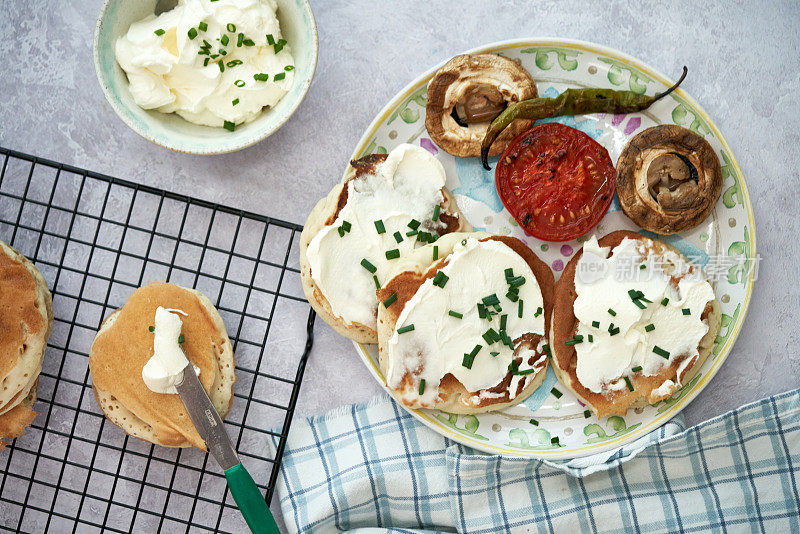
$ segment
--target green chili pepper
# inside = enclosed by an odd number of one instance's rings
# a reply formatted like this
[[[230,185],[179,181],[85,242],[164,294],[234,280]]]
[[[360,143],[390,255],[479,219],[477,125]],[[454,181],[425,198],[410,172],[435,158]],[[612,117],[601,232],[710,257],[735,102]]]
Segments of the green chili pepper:
[[[674,85],[665,91],[653,96],[641,95],[633,92],[608,89],[567,89],[556,98],[534,98],[511,104],[492,122],[483,140],[481,150],[481,159],[485,169],[490,170],[487,159],[491,145],[505,128],[509,126],[515,119],[538,120],[558,116],[592,113],[608,113],[621,114],[642,111],[677,88],[687,75],[687,68],[684,66],[682,75]]]

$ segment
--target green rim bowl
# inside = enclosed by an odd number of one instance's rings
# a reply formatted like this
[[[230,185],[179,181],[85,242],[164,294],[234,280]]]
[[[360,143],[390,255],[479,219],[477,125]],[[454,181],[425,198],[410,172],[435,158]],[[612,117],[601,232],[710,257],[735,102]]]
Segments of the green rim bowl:
[[[307,0],[276,0],[281,32],[290,45],[295,64],[294,85],[275,107],[267,110],[252,122],[238,126],[235,132],[190,123],[174,113],[167,114],[152,110],[143,110],[135,103],[129,90],[126,76],[116,60],[113,46],[117,38],[127,32],[130,25],[153,13],[158,0],[105,0],[97,20],[94,36],[93,52],[96,74],[106,98],[116,113],[127,125],[144,138],[168,149],[184,153],[210,155],[236,151],[262,141],[280,128],[298,108],[308,91],[315,72],[318,53],[318,36],[314,16]]]

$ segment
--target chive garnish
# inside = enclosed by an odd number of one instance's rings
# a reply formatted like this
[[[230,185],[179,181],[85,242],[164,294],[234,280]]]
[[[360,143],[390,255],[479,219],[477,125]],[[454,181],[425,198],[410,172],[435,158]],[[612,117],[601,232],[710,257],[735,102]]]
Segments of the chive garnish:
[[[642,370],[642,367],[640,366],[636,366],[631,369],[633,373],[634,372],[638,372]]]
[[[558,445],[559,443],[559,439],[556,435],[556,437],[551,438],[551,444],[554,445]]]
[[[232,23],[228,23],[226,27],[228,32],[235,33],[236,31],[236,26]]]
[[[589,342],[593,342],[593,336],[592,334],[588,334],[587,337]]]
[[[382,234],[386,232],[384,224],[382,220],[375,220],[374,223],[376,230],[378,234]]]
[[[487,316],[487,311],[485,307],[482,303],[477,303],[479,319],[480,318],[486,318]]]
[[[519,296],[517,292],[510,291],[505,294],[506,298],[512,302],[516,302],[519,300]]]
[[[612,336],[613,336],[619,333],[620,332],[620,328],[619,327],[615,327],[613,328],[609,328],[609,335]],[[612,325],[613,327],[613,324]]]
[[[204,32],[207,31],[207,23],[205,22],[200,22],[198,25],[199,30]]]
[[[624,378],[624,379],[626,383],[629,390],[630,391],[634,391],[633,385],[632,384],[630,380],[626,375]]]
[[[537,370],[534,368],[530,368],[532,369],[521,370],[523,371],[517,371],[514,373],[512,374],[519,376],[523,375],[527,375],[535,372]]]
[[[203,64],[205,68],[208,65],[210,58],[208,58],[208,57],[204,59],[204,63]]]
[[[281,72],[279,73],[274,75],[273,77],[274,81],[279,81],[284,79],[285,77],[285,72]]]
[[[255,45],[254,41],[251,39],[244,39],[243,42],[244,46],[251,47]]]
[[[397,243],[399,243],[403,241],[403,238],[400,232],[398,231],[393,234],[393,235]]]
[[[414,236],[419,232],[416,230],[411,230],[405,234],[407,235],[405,236],[410,237]]]
[[[446,274],[441,271],[438,271],[433,280],[433,284],[441,288],[444,288],[449,278]]]
[[[272,34],[267,34],[266,37],[267,43],[270,45],[274,45],[275,43],[274,38]]]
[[[519,365],[516,359],[512,360],[508,367],[508,369],[512,374],[516,373],[519,369]]]
[[[609,314],[613,316],[616,316],[616,312],[613,309],[609,308],[608,311]]]
[[[487,345],[491,345],[499,340],[499,337],[497,333],[493,328],[489,328],[482,336]]]
[[[529,423],[535,426],[538,426],[539,424],[537,420],[532,418],[529,421]]]
[[[385,256],[387,260],[391,260],[396,259],[400,257],[400,253],[399,249],[394,249],[386,251]]]
[[[414,330],[414,324],[410,324],[405,326],[398,329],[397,330],[397,334],[402,334]]]
[[[517,288],[525,283],[525,278],[522,276],[518,276],[510,279],[507,279],[507,281],[512,287]]]
[[[598,321],[592,321],[592,323],[591,323],[594,328],[599,328],[600,326],[600,322]]]
[[[560,398],[563,394],[555,387],[551,389],[551,394],[557,398]]]
[[[220,42],[223,46],[227,46],[229,42],[229,38],[227,34],[224,34],[220,40]]]
[[[154,332],[155,328],[154,326],[149,326],[149,328],[148,328],[150,332]]]
[[[462,366],[468,368],[466,369],[471,369],[473,363],[476,356],[481,349],[481,345],[476,345],[476,346],[471,353],[465,353],[462,362]]]
[[[245,82],[242,80],[236,80],[233,84],[237,87],[243,87],[245,86]]]
[[[463,318],[463,314],[458,312],[452,311],[454,310],[449,310],[448,314],[453,317],[458,319],[462,319]]]
[[[232,106],[236,106],[239,102],[239,98],[235,98],[237,99],[232,100]]]
[[[381,288],[380,283],[377,276],[375,275],[373,275],[373,279],[377,290]]]
[[[511,268],[506,268],[504,271],[505,277],[507,281],[514,276],[513,273],[513,269]]]
[[[565,344],[569,346],[572,346],[583,342],[583,336],[575,334],[572,339],[566,341]]]
[[[521,318],[523,317],[523,308],[524,304],[522,303],[524,302],[521,298],[518,303],[518,317]]]
[[[639,268],[641,269],[639,270],[643,270],[646,269],[646,264],[641,264]]]
[[[494,352],[490,352],[491,356],[495,357],[499,355],[500,353],[497,351],[492,351]]]
[[[657,346],[653,346],[653,352],[662,357],[668,359],[670,355],[671,354],[667,351]]]
[[[550,354],[550,348],[549,344],[544,344],[542,347],[542,349],[543,353],[548,354]]]
[[[243,33],[239,33],[237,37],[237,47],[241,47],[243,43],[244,38],[244,34]]]
[[[432,218],[433,221],[437,221],[439,217],[441,208],[442,207],[438,204],[434,206]]]
[[[351,230],[352,225],[351,224],[349,221],[343,220],[341,226],[345,232],[350,232]]]
[[[641,300],[637,299],[638,300],[633,300],[633,303],[638,307],[641,309],[645,309],[646,307],[646,306]]]
[[[488,306],[492,306],[500,303],[499,299],[496,294],[493,294],[482,298],[482,301],[484,305]]]
[[[283,39],[279,39],[273,46],[275,55],[276,54],[278,54],[283,48],[287,43],[287,41]]]
[[[185,342],[185,338],[184,334],[180,334],[178,338],[179,345]]]
[[[257,81],[264,81],[264,82],[268,81],[269,77],[269,75],[265,73],[256,73],[258,74],[254,74],[253,78]]]
[[[438,246],[435,245],[433,248],[432,258],[433,260],[437,260],[438,258]]]
[[[223,127],[227,130],[231,132],[235,131],[235,126],[236,126],[234,122],[226,121],[224,121],[224,123]]]
[[[646,332],[650,332],[654,330],[655,328],[654,323],[653,325],[652,323],[645,326],[645,330]]]
[[[587,410],[584,411],[584,417],[587,418],[591,417],[591,411],[587,409]]]
[[[377,271],[377,267],[376,267],[365,258],[360,261],[362,267],[363,267],[371,273],[373,273],[373,274]]]
[[[188,36],[190,40],[192,40],[196,38],[198,34],[197,30],[194,28],[190,28],[188,31]]]
[[[534,317],[538,317],[539,316],[543,313],[543,309],[542,307],[538,307],[535,313],[534,312]]]
[[[500,323],[500,329],[502,330],[506,330],[508,314],[504,314],[501,316]]]
[[[165,34],[165,30],[161,29],[158,29],[154,31],[154,34],[157,36],[161,36]]]
[[[425,379],[421,379],[419,387],[419,394],[420,396],[424,394],[426,382]]]
[[[285,72],[286,71],[290,71],[294,70],[295,67],[292,65],[288,65],[284,67]]]
[[[666,297],[662,299],[661,304],[663,306],[667,306],[668,302],[669,302],[669,298]]]
[[[385,300],[384,300],[382,304],[383,304],[385,308],[389,308],[397,299],[397,296],[396,292],[389,297]]]
[[[219,60],[217,63],[218,66],[221,73],[224,72],[225,68],[225,66],[223,60]]]
[[[688,308],[683,308],[682,310],[682,314],[685,315],[689,315],[691,314],[691,310]]]
[[[420,222],[414,219],[412,219],[408,224],[407,226],[413,230],[417,230],[419,228],[420,224]]]

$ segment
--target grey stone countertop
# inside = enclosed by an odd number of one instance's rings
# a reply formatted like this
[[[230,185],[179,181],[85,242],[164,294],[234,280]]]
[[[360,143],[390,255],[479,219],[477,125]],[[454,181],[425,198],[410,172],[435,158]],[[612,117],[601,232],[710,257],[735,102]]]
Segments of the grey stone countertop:
[[[309,210],[339,179],[363,130],[389,99],[422,71],[464,50],[493,41],[544,36],[581,39],[616,48],[668,74],[688,64],[690,75],[682,87],[705,108],[727,139],[746,177],[755,214],[759,253],[763,259],[749,313],[731,355],[707,388],[683,412],[692,425],[753,400],[800,386],[800,353],[795,330],[800,322],[800,291],[796,282],[800,226],[795,195],[800,195],[800,104],[800,5],[795,1],[644,2],[638,1],[581,2],[577,0],[509,1],[312,1],[321,39],[317,72],[305,102],[283,128],[265,141],[236,153],[211,157],[177,154],[147,142],[127,127],[108,106],[95,77],[92,59],[92,35],[101,0],[64,2],[53,0],[8,0],[0,3],[0,57],[5,58],[0,79],[0,140],[2,146],[134,181],[302,224]],[[318,414],[340,405],[367,400],[381,391],[348,342],[319,320],[315,342],[295,416]]]

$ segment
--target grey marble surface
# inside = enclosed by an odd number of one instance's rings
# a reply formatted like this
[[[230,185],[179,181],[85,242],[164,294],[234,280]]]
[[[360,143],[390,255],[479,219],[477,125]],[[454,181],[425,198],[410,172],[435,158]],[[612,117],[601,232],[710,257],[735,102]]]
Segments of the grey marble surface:
[[[123,124],[106,102],[97,83],[92,65],[92,33],[101,1],[7,0],[0,3],[0,57],[5,58],[0,80],[0,140],[1,146],[301,224],[314,203],[337,182],[352,150],[372,118],[391,97],[420,72],[460,51],[485,43],[513,38],[550,36],[588,40],[619,49],[667,73],[677,73],[685,63],[691,72],[683,87],[707,110],[727,139],[744,172],[754,207],[759,253],[763,258],[750,309],[738,341],[724,366],[702,394],[684,412],[689,423],[698,423],[744,403],[800,385],[800,355],[794,330],[800,321],[800,292],[795,281],[800,227],[795,201],[799,190],[800,124],[800,2],[643,2],[517,1],[513,2],[443,1],[374,2],[366,0],[312,1],[320,36],[319,64],[310,92],[295,116],[270,139],[237,153],[212,158],[173,153],[145,141]],[[321,322],[296,413],[299,417],[316,414],[343,404],[366,400],[381,391],[348,343]]]

